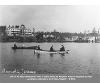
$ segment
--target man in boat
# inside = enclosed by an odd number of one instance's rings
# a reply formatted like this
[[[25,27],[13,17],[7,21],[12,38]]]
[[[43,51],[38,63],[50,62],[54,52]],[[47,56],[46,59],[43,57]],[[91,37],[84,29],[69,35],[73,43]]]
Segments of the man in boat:
[[[65,51],[65,47],[62,45],[61,44],[62,48],[61,46],[60,51]]]
[[[37,48],[37,50],[41,50],[40,45],[38,45]]]
[[[17,46],[15,42],[14,44],[14,48],[17,48]]]
[[[53,46],[53,44],[50,48],[50,51],[54,51]]]

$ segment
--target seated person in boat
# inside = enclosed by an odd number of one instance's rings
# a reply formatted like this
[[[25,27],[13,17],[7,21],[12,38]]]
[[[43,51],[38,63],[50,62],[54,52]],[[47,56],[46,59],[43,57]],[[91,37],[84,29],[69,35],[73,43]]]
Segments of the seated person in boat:
[[[17,46],[15,42],[14,44],[14,48],[17,48]]]
[[[61,46],[60,51],[65,51],[65,48],[62,44],[62,48]]]
[[[50,48],[50,51],[54,51],[53,46],[53,44]]]
[[[41,50],[40,45],[38,45],[37,48],[37,50]]]

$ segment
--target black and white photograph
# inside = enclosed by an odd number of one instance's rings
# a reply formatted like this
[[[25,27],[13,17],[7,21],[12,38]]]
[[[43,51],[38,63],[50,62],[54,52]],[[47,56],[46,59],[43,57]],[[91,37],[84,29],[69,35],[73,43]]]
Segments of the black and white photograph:
[[[67,80],[88,79],[92,79],[97,78],[93,76],[100,76],[100,5],[48,5],[1,5],[0,8],[0,72],[1,76],[0,77],[5,76],[9,76],[9,79],[20,79],[24,78],[26,80]],[[38,76],[39,77],[34,77],[35,75],[43,75],[41,78]],[[55,77],[52,75],[57,75]],[[50,77],[51,74],[52,76]]]

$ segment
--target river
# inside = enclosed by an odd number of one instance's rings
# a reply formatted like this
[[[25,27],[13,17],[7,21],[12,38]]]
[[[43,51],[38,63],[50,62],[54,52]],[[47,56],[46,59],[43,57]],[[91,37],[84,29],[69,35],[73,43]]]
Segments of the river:
[[[61,55],[61,54],[43,54],[34,54],[34,51],[32,50],[15,50],[15,51],[10,48],[13,46],[13,43],[0,43],[0,71],[3,71],[5,69],[7,71],[11,71],[15,70],[20,71],[25,70],[34,71],[38,74],[60,74],[75,75],[92,74],[100,74],[100,43],[21,43],[17,43],[18,46],[20,46],[24,44],[25,46],[29,46],[40,45],[41,48],[45,50],[49,50],[50,46],[53,45],[54,47],[54,49],[59,50],[62,44],[65,46],[66,50],[70,50],[68,54]]]

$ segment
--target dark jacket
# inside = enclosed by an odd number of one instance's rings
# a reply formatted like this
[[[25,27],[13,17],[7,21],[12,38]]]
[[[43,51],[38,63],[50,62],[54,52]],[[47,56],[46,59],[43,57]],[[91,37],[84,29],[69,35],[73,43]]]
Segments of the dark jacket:
[[[65,50],[64,46],[60,48],[60,51],[65,51]]]
[[[37,48],[37,50],[41,50],[39,45]]]
[[[51,46],[50,51],[54,51],[53,46],[52,48]]]

